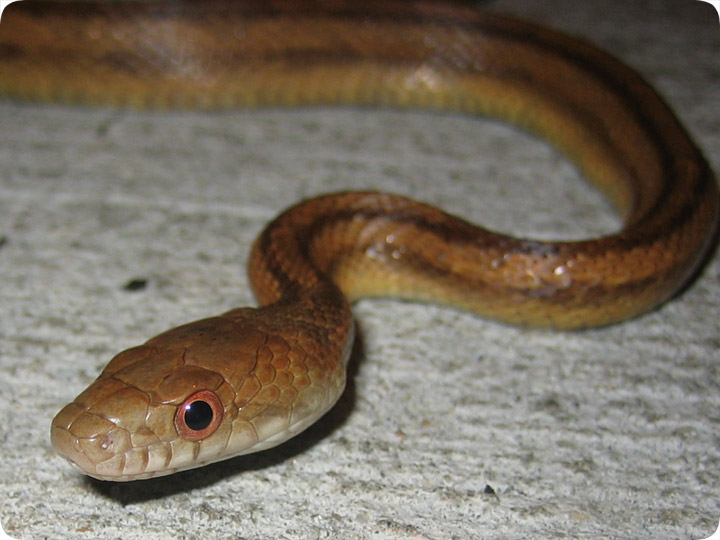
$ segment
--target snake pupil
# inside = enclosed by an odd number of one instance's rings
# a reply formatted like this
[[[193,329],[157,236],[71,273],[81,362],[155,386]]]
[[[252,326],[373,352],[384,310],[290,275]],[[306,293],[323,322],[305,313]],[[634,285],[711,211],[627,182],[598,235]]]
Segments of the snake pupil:
[[[194,401],[186,406],[184,417],[187,427],[195,431],[200,431],[209,426],[213,419],[213,411],[210,405],[204,401]]]

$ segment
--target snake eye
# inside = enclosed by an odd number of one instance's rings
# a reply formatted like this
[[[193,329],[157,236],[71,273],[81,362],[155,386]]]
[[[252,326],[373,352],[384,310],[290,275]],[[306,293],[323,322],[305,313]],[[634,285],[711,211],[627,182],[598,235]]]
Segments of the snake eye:
[[[215,392],[208,390],[201,390],[191,395],[179,406],[175,415],[175,427],[179,435],[187,441],[198,441],[208,437],[216,431],[223,419],[223,404]]]

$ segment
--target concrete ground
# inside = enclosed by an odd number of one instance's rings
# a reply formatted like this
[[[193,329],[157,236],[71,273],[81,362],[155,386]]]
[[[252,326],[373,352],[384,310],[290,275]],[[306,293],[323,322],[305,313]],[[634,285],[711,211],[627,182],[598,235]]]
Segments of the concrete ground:
[[[263,224],[294,200],[338,189],[373,187],[409,194],[498,229],[544,237],[574,237],[610,230],[617,224],[611,212],[557,155],[543,145],[501,125],[458,117],[383,111],[325,110],[155,114],[5,103],[0,103],[0,396],[0,522],[12,537],[27,539],[144,539],[326,538],[457,539],[593,538],[698,540],[711,535],[720,519],[720,361],[719,340],[720,261],[716,256],[684,294],[647,316],[610,328],[573,334],[515,329],[437,307],[386,301],[362,301],[355,307],[360,331],[347,392],[331,413],[303,435],[275,449],[166,478],[126,484],[97,483],[80,476],[52,453],[48,434],[51,417],[94,378],[113,354],[172,326],[252,302],[243,266],[251,243]],[[601,2],[498,0],[485,6],[584,36],[634,65],[666,96],[720,172],[720,27],[710,4],[691,0],[605,0]],[[147,279],[147,288],[130,293],[123,286],[135,278]]]

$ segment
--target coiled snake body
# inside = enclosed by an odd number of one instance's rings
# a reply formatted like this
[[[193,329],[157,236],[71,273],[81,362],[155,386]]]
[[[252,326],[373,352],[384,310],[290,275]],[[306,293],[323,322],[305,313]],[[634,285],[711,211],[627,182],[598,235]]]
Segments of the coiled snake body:
[[[331,194],[300,203],[277,217],[257,239],[249,259],[249,273],[260,307],[240,309],[176,328],[115,356],[96,381],[54,417],[51,430],[53,446],[86,474],[105,480],[131,480],[162,475],[273,446],[306,428],[332,406],[344,388],[346,362],[354,335],[350,303],[361,296],[389,296],[440,303],[511,323],[561,328],[577,328],[614,323],[649,310],[671,296],[695,270],[707,250],[717,222],[719,192],[707,162],[662,99],[635,72],[590,45],[538,26],[479,12],[462,2],[249,0],[238,2],[67,3],[21,2],[7,7],[0,29],[0,92],[9,97],[118,106],[203,108],[332,104],[449,110],[501,118],[542,137],[561,149],[614,204],[625,220],[622,230],[606,237],[565,243],[516,239],[483,229],[431,207],[399,196],[373,192]]]

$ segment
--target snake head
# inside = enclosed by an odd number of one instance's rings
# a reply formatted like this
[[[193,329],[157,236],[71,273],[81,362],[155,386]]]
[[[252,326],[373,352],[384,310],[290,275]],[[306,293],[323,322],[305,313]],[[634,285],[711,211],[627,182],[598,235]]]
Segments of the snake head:
[[[330,366],[316,358],[317,351],[312,328],[275,330],[257,321],[255,315],[263,310],[241,309],[222,316],[196,321],[161,334],[143,345],[126,350],[115,356],[96,380],[71,403],[64,407],[53,420],[51,428],[52,444],[59,453],[85,474],[101,480],[125,481],[160,476],[275,446],[302,431],[332,406],[344,388],[344,371],[341,366]]]

